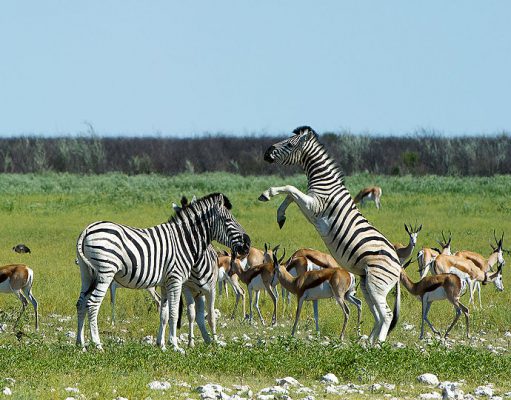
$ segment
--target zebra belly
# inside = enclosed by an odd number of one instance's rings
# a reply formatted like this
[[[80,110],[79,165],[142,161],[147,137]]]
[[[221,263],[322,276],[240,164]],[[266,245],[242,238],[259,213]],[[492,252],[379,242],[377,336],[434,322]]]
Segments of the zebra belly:
[[[315,287],[308,289],[305,291],[303,296],[304,300],[309,301],[320,299],[330,298],[334,295],[333,294],[331,286],[329,282],[324,282],[319,285]]]
[[[134,289],[139,288],[147,288],[157,286],[161,286],[163,283],[162,274],[158,270],[155,274],[155,279],[151,280],[146,279],[142,279],[140,283],[137,286],[138,274],[135,275],[134,279],[130,280],[130,274],[127,274],[123,271],[119,271],[114,277],[115,281],[125,288],[130,288]]]

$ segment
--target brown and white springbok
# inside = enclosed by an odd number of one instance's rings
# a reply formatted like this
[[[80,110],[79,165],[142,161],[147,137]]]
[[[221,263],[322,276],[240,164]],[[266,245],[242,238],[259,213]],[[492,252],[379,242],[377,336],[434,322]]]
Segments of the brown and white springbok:
[[[380,200],[382,193],[382,189],[377,186],[369,186],[371,187],[366,187],[360,190],[360,192],[355,196],[354,201],[355,203],[359,203],[363,207],[366,201],[374,201],[377,209],[380,209],[381,205]]]
[[[308,248],[302,248],[294,252],[286,263],[286,269],[292,276],[296,277],[308,271],[319,270],[325,268],[342,268],[331,255],[320,251]],[[319,331],[318,320],[318,300],[312,300],[313,306],[314,316],[316,323],[316,330]],[[291,293],[281,284],[282,290],[283,304],[289,303]],[[353,295],[345,299],[356,305],[360,316],[361,308],[361,301]],[[355,285],[355,276],[351,273],[351,278]]]
[[[316,270],[307,270],[297,276],[291,275],[286,267],[277,263],[276,256],[274,253],[275,274],[282,286],[297,296],[297,307],[295,319],[291,334],[294,337],[304,301],[316,301],[322,299],[334,297],[344,313],[344,320],[340,336],[341,340],[343,339],[349,317],[350,311],[345,301],[346,300],[356,305],[358,312],[358,319],[357,332],[360,336],[361,301],[354,296],[355,290],[355,282],[354,275],[341,268],[335,268],[327,267]],[[291,264],[296,264],[295,269],[300,269],[310,261],[305,257],[296,257],[291,260]],[[316,325],[316,330],[319,334],[319,328],[317,308],[315,308],[314,316]]]
[[[265,263],[250,267],[248,269],[244,270],[234,256],[235,255],[231,255],[231,266],[229,274],[236,274],[247,286],[249,294],[249,321],[252,322],[253,318],[252,304],[253,292],[255,292],[255,306],[262,324],[265,325],[259,306],[260,290],[266,290],[270,296],[273,303],[272,326],[276,323],[277,317],[276,317],[278,293],[276,289],[277,281],[274,276],[274,268],[275,270],[274,260]]]
[[[503,256],[503,233],[500,240],[496,238],[494,231],[495,242],[496,240],[496,246],[494,246],[490,243],[492,249],[492,253],[487,258],[478,253],[471,251],[465,250],[456,252],[454,255],[472,261],[472,263],[484,273],[490,270],[497,262],[503,265],[505,262]],[[482,309],[481,290],[481,286],[480,281],[475,281],[471,289],[470,300],[471,304],[473,301],[474,293],[477,288],[477,292],[478,290],[479,305]]]
[[[35,329],[39,330],[38,311],[38,304],[31,291],[33,283],[33,279],[34,275],[33,270],[24,264],[11,264],[1,267],[0,268],[0,293],[14,293],[19,298],[22,303],[22,310],[15,324],[16,327],[20,319],[23,314],[28,303],[27,298],[32,303],[35,314]]]
[[[412,260],[409,260],[402,268],[400,280],[402,285],[413,295],[418,297],[422,304],[422,313],[420,339],[424,338],[424,322],[426,322],[435,334],[440,335],[440,333],[428,319],[428,315],[432,302],[447,299],[454,306],[456,313],[452,322],[445,333],[446,338],[456,323],[462,312],[465,316],[466,324],[466,336],[469,337],[469,309],[460,302],[460,298],[466,288],[465,280],[456,274],[449,273],[427,276],[416,282],[411,281],[405,270]],[[498,270],[501,272],[501,265]]]
[[[440,249],[423,247],[417,254],[417,258],[419,269],[420,279],[424,278],[430,270],[433,262],[439,254],[450,255],[452,254],[451,247],[452,235],[449,231],[449,237],[447,240],[442,230],[442,241],[438,240],[437,241],[441,248]]]
[[[400,243],[393,243],[393,245],[399,258],[401,264],[403,264],[406,260],[410,258],[412,254],[417,241],[418,234],[422,228],[422,224],[418,227],[412,227],[411,224],[409,228],[406,224],[404,224],[405,230],[409,237],[409,242],[406,246]]]

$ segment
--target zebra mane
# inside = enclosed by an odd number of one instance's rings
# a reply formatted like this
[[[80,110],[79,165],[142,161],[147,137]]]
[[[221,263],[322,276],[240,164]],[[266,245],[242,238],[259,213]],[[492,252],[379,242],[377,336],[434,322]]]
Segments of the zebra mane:
[[[317,136],[317,133],[309,126],[301,126],[294,129],[292,133],[296,135],[300,134],[304,131],[309,131],[315,135]]]
[[[185,220],[189,216],[193,216],[204,211],[209,208],[217,201],[221,198],[223,199],[223,204],[228,210],[232,210],[232,204],[228,198],[224,194],[220,193],[212,193],[202,197],[191,203],[190,204],[187,200],[183,195],[182,202],[182,207],[177,211],[175,215],[170,218],[168,222],[177,222]]]

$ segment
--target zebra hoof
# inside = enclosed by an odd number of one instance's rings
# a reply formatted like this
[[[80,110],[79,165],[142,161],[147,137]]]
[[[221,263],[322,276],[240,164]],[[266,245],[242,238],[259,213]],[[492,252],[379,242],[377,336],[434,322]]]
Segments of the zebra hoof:
[[[264,193],[260,195],[258,199],[260,201],[266,202],[270,200],[270,198],[266,195]]]
[[[277,220],[279,226],[279,230],[280,228],[281,230],[284,225],[286,221],[286,218],[284,217],[281,219]]]

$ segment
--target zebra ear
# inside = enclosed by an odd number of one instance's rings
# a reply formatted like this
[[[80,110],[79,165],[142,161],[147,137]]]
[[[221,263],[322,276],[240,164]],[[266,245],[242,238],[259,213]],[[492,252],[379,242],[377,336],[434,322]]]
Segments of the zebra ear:
[[[220,204],[227,208],[229,210],[233,209],[232,208],[232,204],[229,199],[225,195],[221,194],[220,198],[221,198]]]

